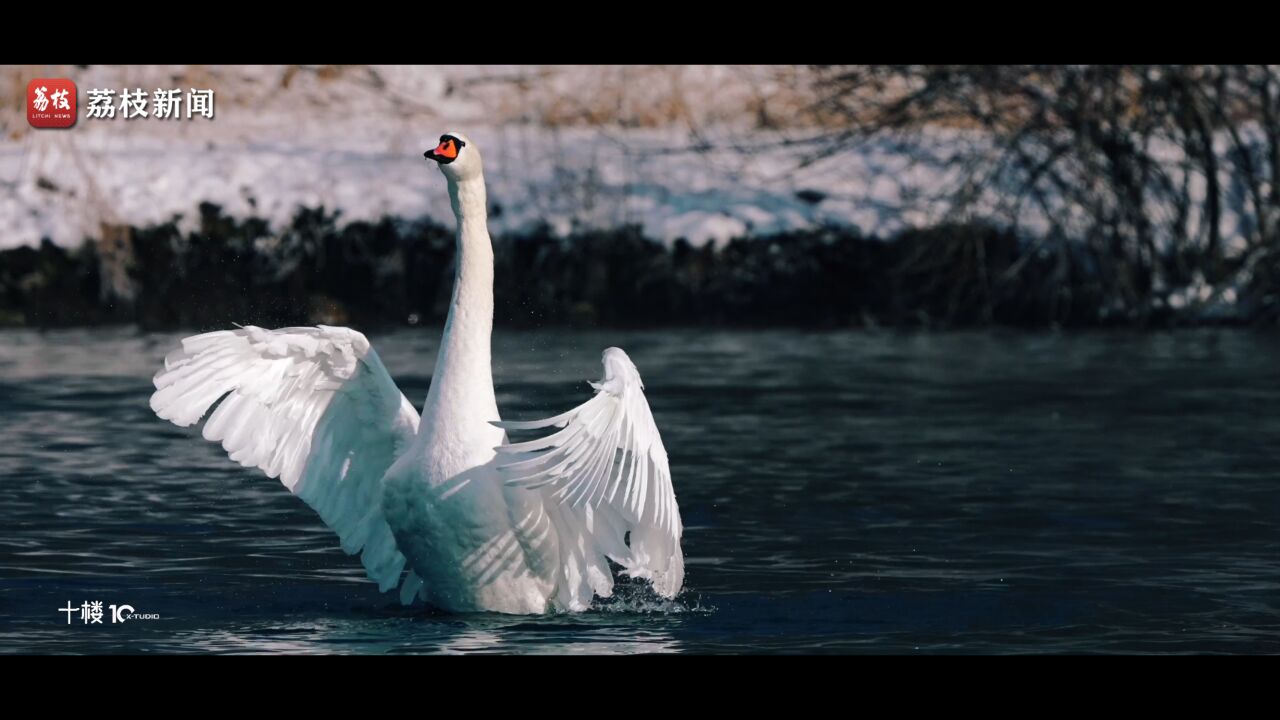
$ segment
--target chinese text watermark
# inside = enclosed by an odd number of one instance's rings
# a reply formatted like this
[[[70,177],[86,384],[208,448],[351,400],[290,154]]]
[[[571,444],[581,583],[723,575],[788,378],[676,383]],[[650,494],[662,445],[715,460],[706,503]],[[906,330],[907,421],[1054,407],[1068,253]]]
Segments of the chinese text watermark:
[[[114,119],[118,116],[125,120],[137,118],[168,120],[200,117],[214,119],[214,91],[210,89],[200,90],[191,87],[186,93],[179,89],[167,89],[159,88],[149,93],[140,87],[131,91],[126,87],[119,92],[112,89],[88,89],[87,119]]]
[[[158,620],[160,615],[153,613],[138,613],[133,606],[125,604],[119,605],[111,604],[104,610],[104,603],[100,601],[86,601],[77,606],[68,601],[66,607],[60,608],[59,612],[67,613],[67,625],[72,624],[73,618],[79,620],[83,625],[98,624],[104,624],[104,617],[109,617],[112,624],[123,623],[130,620]]]

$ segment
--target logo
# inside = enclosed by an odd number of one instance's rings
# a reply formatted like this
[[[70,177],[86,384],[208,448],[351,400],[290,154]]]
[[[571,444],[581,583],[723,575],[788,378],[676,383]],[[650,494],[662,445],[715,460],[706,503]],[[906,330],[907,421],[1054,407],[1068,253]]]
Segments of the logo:
[[[103,119],[112,121],[118,117],[124,120],[136,118],[158,120],[189,120],[196,116],[212,120],[214,116],[214,90],[190,88],[185,95],[182,90],[158,88],[150,93],[142,88],[129,89],[125,87],[118,93],[115,89],[92,88],[87,91],[87,118],[91,120]]]
[[[77,122],[77,92],[75,84],[68,78],[37,78],[29,83],[27,91],[27,118],[30,125],[36,128],[69,128]]]
[[[161,617],[155,613],[138,613],[133,606],[125,604],[121,605],[111,604],[104,609],[104,603],[100,601],[85,601],[79,606],[74,606],[69,600],[67,606],[58,610],[67,614],[67,624],[72,624],[73,616],[85,625],[94,624],[103,624],[104,617],[109,617],[112,624],[123,623],[130,620],[157,620]]]

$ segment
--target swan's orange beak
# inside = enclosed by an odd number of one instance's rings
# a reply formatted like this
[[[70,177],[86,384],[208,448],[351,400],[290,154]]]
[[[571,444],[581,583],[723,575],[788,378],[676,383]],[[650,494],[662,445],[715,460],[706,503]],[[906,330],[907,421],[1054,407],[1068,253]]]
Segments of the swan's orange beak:
[[[430,150],[424,153],[424,157],[438,162],[443,164],[450,162],[456,158],[458,154],[458,148],[456,143],[452,138],[442,140],[434,150]]]

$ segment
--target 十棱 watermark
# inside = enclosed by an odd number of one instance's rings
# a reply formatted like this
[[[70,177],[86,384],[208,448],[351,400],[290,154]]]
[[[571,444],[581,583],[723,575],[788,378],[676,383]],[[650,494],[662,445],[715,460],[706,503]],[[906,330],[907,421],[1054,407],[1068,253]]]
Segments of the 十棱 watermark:
[[[104,624],[104,618],[110,618],[110,624],[123,623],[130,620],[157,620],[161,617],[156,613],[139,613],[132,605],[124,604],[119,605],[113,604],[104,607],[104,601],[86,601],[77,606],[68,601],[66,607],[60,608],[59,612],[67,613],[67,625],[72,624],[73,618],[80,620],[84,625],[97,624]]]

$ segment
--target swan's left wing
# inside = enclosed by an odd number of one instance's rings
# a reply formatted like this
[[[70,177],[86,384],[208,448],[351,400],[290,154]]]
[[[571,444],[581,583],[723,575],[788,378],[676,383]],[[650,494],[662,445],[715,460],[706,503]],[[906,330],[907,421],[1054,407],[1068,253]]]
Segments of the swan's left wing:
[[[586,567],[571,566],[566,572],[573,582],[589,583],[605,596],[611,587],[602,555],[621,565],[630,576],[651,579],[656,590],[665,597],[674,597],[683,585],[684,566],[680,540],[683,528],[674,492],[667,455],[643,391],[643,384],[634,364],[622,349],[610,348],[603,352],[604,379],[590,384],[597,390],[594,398],[566,413],[538,421],[493,423],[507,430],[561,429],[537,440],[504,445],[496,449],[509,458],[499,458],[498,467],[507,484],[543,493],[560,510],[561,522],[581,536],[567,538],[574,550],[565,562],[584,563]]]
[[[363,334],[347,328],[323,326],[270,330],[249,326],[233,330],[212,332],[184,339],[181,348],[170,354],[155,377],[151,408],[162,418],[184,427],[194,424],[221,398],[203,430],[205,439],[219,441],[232,459],[247,467],[257,467],[304,500],[339,537],[345,553],[359,553],[369,577],[385,592],[398,584],[405,562],[381,510],[381,484],[383,475],[416,433],[420,416],[397,387]],[[417,587],[416,576],[407,581]]]

